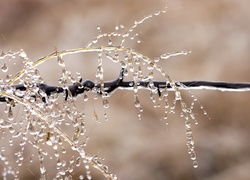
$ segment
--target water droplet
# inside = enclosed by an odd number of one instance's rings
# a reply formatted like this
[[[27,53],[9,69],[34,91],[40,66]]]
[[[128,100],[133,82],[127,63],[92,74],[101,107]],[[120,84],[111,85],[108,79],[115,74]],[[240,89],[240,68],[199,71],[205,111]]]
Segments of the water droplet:
[[[193,166],[194,168],[198,168],[198,165],[197,161],[193,161]]]
[[[157,16],[162,12],[158,11],[153,14],[156,16]]]
[[[120,61],[120,62],[122,68],[126,68],[127,66],[127,65],[124,61]]]
[[[190,153],[190,157],[192,161],[193,159],[193,162],[196,158],[196,155],[194,151]]]
[[[10,133],[14,133],[15,131],[15,129],[11,126],[10,125],[9,130]]]
[[[33,157],[31,155],[29,158],[29,162],[32,163],[33,161]]]
[[[96,37],[92,39],[93,44],[94,43],[97,43],[98,39]]]
[[[62,148],[62,153],[65,154],[66,152],[66,150],[63,146]]]
[[[181,100],[181,95],[180,91],[175,91],[175,100]]]
[[[41,174],[44,174],[46,171],[46,169],[44,165],[42,164],[40,164],[40,170]]]
[[[65,66],[64,61],[59,55],[57,58],[58,65],[64,67]]]
[[[108,116],[106,112],[105,111],[104,116],[105,121],[108,121]]]
[[[139,95],[135,95],[134,97],[134,101],[135,107],[139,108],[140,106],[140,102],[138,96]]]
[[[86,95],[85,93],[83,98],[85,102],[89,100],[88,99],[87,93]]]
[[[5,62],[1,68],[1,69],[3,72],[7,72],[8,70],[8,68]]]
[[[105,108],[109,108],[109,103],[106,97],[104,98],[103,99],[103,107]]]
[[[185,121],[185,125],[186,129],[190,129],[191,128],[191,124],[190,121]]]
[[[76,165],[78,168],[81,164],[81,158],[79,156],[76,160]]]
[[[10,121],[13,120],[13,112],[11,106],[9,108],[8,114],[8,118]]]
[[[148,65],[147,68],[149,70],[153,70],[154,68],[155,63],[151,61]]]

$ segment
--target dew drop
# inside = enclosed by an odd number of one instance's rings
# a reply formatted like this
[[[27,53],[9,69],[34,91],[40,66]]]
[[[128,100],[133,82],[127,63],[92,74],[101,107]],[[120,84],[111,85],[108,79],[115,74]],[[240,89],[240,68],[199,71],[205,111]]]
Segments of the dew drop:
[[[195,161],[194,160],[196,159],[196,156],[195,152],[191,152],[190,156],[191,160]]]
[[[8,119],[11,120],[13,120],[13,112],[11,107],[9,107],[8,115]]]
[[[153,14],[156,16],[158,16],[160,13],[160,11],[158,11]]]
[[[33,157],[31,155],[29,158],[29,162],[32,163],[33,161]]]
[[[197,161],[193,161],[193,166],[194,168],[198,168],[198,165]]]
[[[8,70],[8,68],[5,62],[1,68],[1,69],[3,72],[7,72]]]
[[[175,100],[181,100],[181,93],[179,91],[175,91]]]
[[[65,66],[64,61],[60,56],[58,56],[57,61],[59,66]]]
[[[134,101],[135,107],[139,108],[140,106],[140,102],[138,96],[139,95],[135,95],[134,97]]]
[[[103,107],[105,108],[109,108],[109,103],[107,99],[108,98],[103,98]]]
[[[104,116],[105,121],[108,121],[108,116],[106,112],[105,111]]]
[[[11,126],[10,125],[9,130],[10,133],[14,133],[15,131],[15,129]]]
[[[83,98],[85,102],[89,100],[88,99],[87,93],[86,95],[85,93]]]
[[[42,163],[40,166],[40,170],[41,174],[44,174],[46,171],[46,169],[44,165]]]
[[[120,61],[120,62],[122,68],[126,68],[127,66],[127,65],[124,61]]]
[[[76,160],[76,165],[78,168],[81,164],[81,158],[79,156]]]
[[[98,39],[96,37],[92,39],[93,44],[94,43],[97,43]]]

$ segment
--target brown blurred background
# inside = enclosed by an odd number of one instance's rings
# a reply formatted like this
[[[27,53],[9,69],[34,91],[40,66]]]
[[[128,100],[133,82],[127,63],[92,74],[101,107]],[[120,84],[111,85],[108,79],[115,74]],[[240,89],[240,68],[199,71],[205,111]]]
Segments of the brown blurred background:
[[[158,10],[168,7],[167,13],[150,19],[136,30],[142,43],[138,44],[134,41],[129,41],[127,45],[152,59],[164,53],[180,50],[192,50],[192,54],[176,57],[160,63],[163,67],[174,80],[211,80],[236,82],[241,81],[250,82],[250,51],[250,18],[250,1],[222,0],[171,0],[167,1],[159,0],[121,0],[109,0],[103,1],[93,0],[85,1],[39,0],[35,1],[31,0],[13,1],[0,0],[0,50],[8,51],[9,49],[16,51],[22,48],[33,61],[54,51],[56,47],[60,50],[82,47],[92,40],[97,34],[96,26],[100,26],[103,32],[114,31],[114,27],[118,24],[122,24],[127,28],[133,25],[134,21]],[[160,120],[163,109],[154,109],[150,99],[144,99],[142,105],[144,109],[142,116],[142,121],[138,121],[137,112],[133,104],[133,93],[124,91],[117,91],[110,99],[110,107],[107,111],[110,121],[98,124],[91,131],[88,152],[104,157],[110,171],[116,173],[119,179],[130,180],[153,179],[162,180],[169,179],[173,180],[183,179],[226,180],[234,179],[243,180],[250,179],[250,145],[249,141],[250,133],[250,92],[233,93],[229,92],[201,91],[193,91],[210,116],[210,121],[197,107],[198,126],[193,126],[199,168],[193,169],[191,161],[187,152],[183,121],[178,114],[169,116],[169,124],[166,128]],[[87,55],[74,56],[66,63],[69,68],[81,72],[84,79],[89,78],[93,79],[95,75],[96,59]],[[39,67],[43,77],[48,83],[56,82],[60,74],[47,62]],[[111,62],[105,69],[105,78],[109,80],[116,77],[119,70],[114,69]],[[103,108],[98,104],[94,106],[90,103],[90,109],[94,108],[101,118],[103,118]],[[101,179],[99,172],[92,170],[93,179]],[[23,176],[32,177],[28,171],[22,171]],[[147,92],[141,92],[141,97],[147,97]]]

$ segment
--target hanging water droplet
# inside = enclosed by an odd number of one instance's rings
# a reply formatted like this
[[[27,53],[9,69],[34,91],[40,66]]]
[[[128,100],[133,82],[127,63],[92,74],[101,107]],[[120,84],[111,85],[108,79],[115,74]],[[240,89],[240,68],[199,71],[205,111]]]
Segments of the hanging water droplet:
[[[108,116],[106,112],[105,111],[104,116],[105,121],[108,121]]]
[[[186,129],[190,129],[191,128],[191,124],[190,121],[185,121],[185,127]]]
[[[8,114],[8,118],[10,121],[13,120],[13,112],[11,106],[9,108]]]
[[[193,166],[194,168],[198,168],[198,165],[197,161],[193,161]]]
[[[79,167],[81,163],[81,158],[79,156],[76,160],[76,166]]]
[[[124,61],[120,61],[120,62],[122,68],[126,68],[127,66],[127,65]]]
[[[29,162],[32,163],[33,161],[33,157],[31,155],[29,158]]]
[[[84,175],[80,175],[79,178],[79,180],[84,180]]]
[[[192,113],[189,114],[192,119],[195,120],[195,115]]]
[[[158,11],[153,14],[156,16],[158,16],[160,13],[160,11]]]
[[[1,69],[3,72],[7,72],[8,70],[8,68],[5,62],[1,68]]]
[[[46,169],[44,165],[42,163],[40,166],[40,173],[43,174],[46,172]]]
[[[134,97],[134,101],[135,107],[139,108],[140,106],[140,102],[138,96],[139,95],[135,95]]]
[[[92,39],[92,41],[94,44],[97,43],[98,39],[96,37]]]
[[[118,29],[119,31],[119,26],[117,24],[115,27],[116,32]]]
[[[64,61],[59,55],[57,58],[58,65],[63,67],[64,65],[65,67]]]
[[[180,91],[175,91],[175,100],[181,100],[181,95]]]
[[[87,93],[86,95],[85,93],[83,98],[85,102],[89,100],[88,99]]]
[[[9,130],[10,133],[14,133],[15,131],[15,129],[11,126],[10,125]]]
[[[105,108],[109,108],[109,103],[106,97],[104,97],[103,100],[103,107]]]
[[[193,162],[196,158],[196,155],[194,151],[190,153],[190,157],[192,161],[193,159]]]
[[[108,43],[109,47],[110,46],[112,45],[112,41],[111,38],[109,38]]]
[[[62,153],[65,154],[66,152],[66,150],[63,146],[62,148]]]

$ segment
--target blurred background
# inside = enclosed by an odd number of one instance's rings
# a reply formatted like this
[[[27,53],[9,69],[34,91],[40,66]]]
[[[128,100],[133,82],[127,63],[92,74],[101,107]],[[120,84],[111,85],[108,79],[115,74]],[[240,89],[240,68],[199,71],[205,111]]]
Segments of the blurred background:
[[[39,0],[35,1],[29,0],[16,1],[12,0],[0,0],[0,51],[18,50],[24,49],[28,56],[34,61],[39,58],[54,52],[55,48],[62,50],[83,47],[99,34],[96,27],[100,25],[102,32],[113,32],[116,25],[121,24],[128,28],[132,26],[134,21],[154,12],[168,7],[167,12],[151,19],[141,25],[135,30],[139,35],[140,45],[134,41],[128,41],[125,45],[153,59],[164,53],[182,50],[191,50],[192,54],[172,58],[160,63],[172,79],[181,81],[190,80],[206,80],[240,82],[250,82],[250,76],[250,35],[250,20],[249,1],[223,0],[167,0],[142,0],[138,1],[130,0],[108,0],[104,1],[92,0],[74,0],[70,1],[54,0]],[[142,106],[144,110],[141,121],[138,120],[137,111],[133,103],[133,92],[117,91],[110,99],[110,108],[106,110],[110,120],[104,123],[104,110],[100,104],[90,102],[88,108],[91,113],[95,110],[102,122],[94,126],[89,132],[90,140],[86,150],[90,153],[105,157],[104,161],[109,167],[110,171],[116,174],[119,179],[130,180],[153,179],[162,180],[169,179],[173,180],[184,179],[227,180],[234,179],[243,180],[250,179],[250,145],[249,141],[250,133],[250,92],[220,92],[200,90],[192,91],[208,113],[210,120],[197,107],[196,116],[199,122],[198,126],[193,125],[194,138],[196,146],[197,160],[200,166],[195,170],[187,152],[184,122],[179,116],[178,107],[176,113],[169,115],[169,126],[165,126],[164,122],[160,121],[163,109],[154,109],[147,92],[140,92],[139,95],[143,101]],[[84,79],[95,79],[97,56],[83,55],[70,56],[66,64],[69,69],[80,72]],[[50,84],[56,83],[60,73],[51,62],[47,62],[39,67],[42,77]],[[119,71],[110,61],[105,67],[104,74],[106,81],[117,77]],[[21,178],[28,177],[38,179],[40,173],[34,173],[29,165],[30,170],[20,172]],[[97,170],[92,170],[93,179],[104,179]]]

